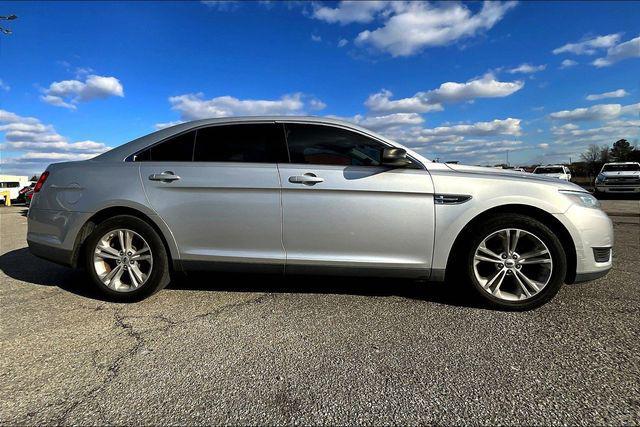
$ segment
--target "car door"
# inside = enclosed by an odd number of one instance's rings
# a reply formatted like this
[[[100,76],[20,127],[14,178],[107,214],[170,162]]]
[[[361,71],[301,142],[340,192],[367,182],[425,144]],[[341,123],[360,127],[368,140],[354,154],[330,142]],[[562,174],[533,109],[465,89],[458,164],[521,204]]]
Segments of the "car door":
[[[140,175],[150,204],[169,226],[175,238],[184,264],[189,268],[217,268],[230,269],[237,267],[246,270],[249,262],[255,268],[283,270],[285,257],[281,237],[282,216],[277,162],[287,158],[282,129],[272,122],[210,126],[182,134],[149,149],[135,157],[140,162]]]
[[[433,184],[428,172],[416,161],[406,168],[389,168],[381,165],[381,153],[386,144],[360,133],[336,126],[299,123],[284,123],[291,163],[279,165],[282,184],[283,226],[283,241],[287,256],[286,272],[337,272],[347,274],[390,274],[396,276],[427,277],[430,270],[433,250],[434,222]]]

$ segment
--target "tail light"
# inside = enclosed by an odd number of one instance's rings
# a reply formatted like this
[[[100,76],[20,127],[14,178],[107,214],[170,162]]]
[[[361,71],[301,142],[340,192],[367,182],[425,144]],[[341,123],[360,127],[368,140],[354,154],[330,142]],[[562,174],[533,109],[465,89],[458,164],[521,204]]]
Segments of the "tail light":
[[[49,171],[46,171],[42,173],[35,186],[33,190],[35,194],[36,193],[39,192],[44,184],[49,175]]]

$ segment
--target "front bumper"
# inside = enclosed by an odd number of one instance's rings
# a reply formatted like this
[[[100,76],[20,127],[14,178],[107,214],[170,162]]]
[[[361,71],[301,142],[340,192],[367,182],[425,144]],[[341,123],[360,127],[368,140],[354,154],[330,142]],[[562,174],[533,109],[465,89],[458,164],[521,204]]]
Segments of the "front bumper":
[[[582,207],[577,205],[573,205],[563,214],[555,214],[556,218],[567,228],[575,244],[576,256],[576,269],[575,282],[593,280],[603,276],[611,269],[613,261],[613,250],[611,250],[608,260],[604,262],[597,262],[594,252],[594,248],[613,248],[614,239],[613,230],[613,224],[609,217],[602,210]]]
[[[606,193],[631,193],[636,194],[640,193],[640,185],[627,185],[605,184],[596,184],[595,187],[597,192]]]

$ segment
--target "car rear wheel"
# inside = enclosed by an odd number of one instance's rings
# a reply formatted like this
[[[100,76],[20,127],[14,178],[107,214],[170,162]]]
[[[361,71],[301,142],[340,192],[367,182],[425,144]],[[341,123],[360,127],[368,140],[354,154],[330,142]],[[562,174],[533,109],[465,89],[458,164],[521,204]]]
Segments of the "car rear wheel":
[[[565,278],[567,266],[566,255],[558,238],[549,228],[539,221],[530,217],[515,215],[500,215],[482,223],[474,229],[465,261],[467,276],[476,292],[484,301],[497,308],[513,310],[525,310],[535,308],[547,302],[554,297],[559,290]]]
[[[168,257],[162,241],[157,233],[149,224],[138,218],[126,215],[120,215],[112,218],[99,224],[89,236],[85,245],[85,258],[86,268],[90,277],[100,292],[110,299],[121,302],[137,301],[146,297],[161,289],[169,283]]]

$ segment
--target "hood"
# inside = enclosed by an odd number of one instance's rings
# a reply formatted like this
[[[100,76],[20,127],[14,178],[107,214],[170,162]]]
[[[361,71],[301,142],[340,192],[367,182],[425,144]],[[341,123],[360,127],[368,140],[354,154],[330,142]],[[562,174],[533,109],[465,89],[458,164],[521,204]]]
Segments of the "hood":
[[[487,167],[460,165],[458,164],[445,164],[451,169],[457,172],[467,173],[481,176],[498,178],[503,177],[511,179],[516,179],[520,181],[532,183],[534,182],[552,185],[558,188],[577,191],[585,191],[583,188],[568,181],[558,179],[555,175],[561,175],[559,174],[553,174],[554,176],[534,174],[525,172],[520,172],[502,169]]]

